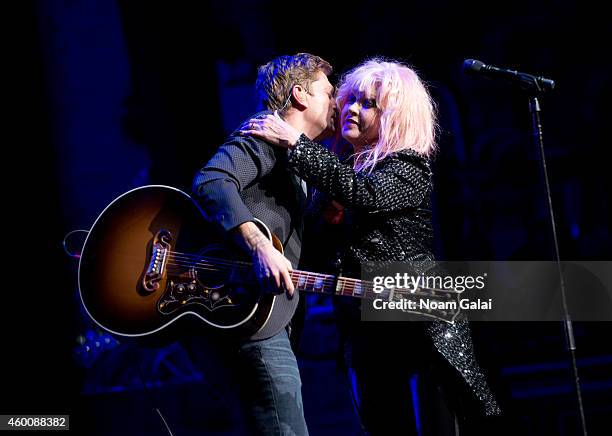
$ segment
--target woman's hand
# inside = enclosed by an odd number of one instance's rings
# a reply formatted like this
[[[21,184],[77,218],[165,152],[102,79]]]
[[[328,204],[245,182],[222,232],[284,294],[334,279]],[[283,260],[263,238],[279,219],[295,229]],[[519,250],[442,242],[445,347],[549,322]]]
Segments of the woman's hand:
[[[248,135],[262,139],[270,144],[286,148],[292,148],[297,142],[302,133],[280,118],[276,110],[273,115],[269,114],[262,118],[251,119],[242,125],[239,130],[240,135]]]

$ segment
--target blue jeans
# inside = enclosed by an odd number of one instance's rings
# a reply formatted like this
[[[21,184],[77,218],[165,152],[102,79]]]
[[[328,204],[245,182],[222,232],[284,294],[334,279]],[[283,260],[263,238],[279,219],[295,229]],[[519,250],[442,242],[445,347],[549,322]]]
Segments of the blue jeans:
[[[233,428],[232,435],[238,434],[251,435],[307,436],[308,432],[304,417],[301,389],[301,380],[295,356],[291,348],[287,333],[285,329],[274,336],[263,340],[239,342],[225,342],[213,336],[193,336],[182,341],[211,389],[207,395],[214,397],[214,402],[220,407],[218,417]]]
[[[301,380],[295,356],[291,348],[287,333],[284,328],[281,332],[270,338],[258,341],[248,341],[239,346],[240,365],[243,369],[243,375],[241,379],[241,394],[251,434],[272,435],[308,435],[307,427],[305,423],[301,390]]]

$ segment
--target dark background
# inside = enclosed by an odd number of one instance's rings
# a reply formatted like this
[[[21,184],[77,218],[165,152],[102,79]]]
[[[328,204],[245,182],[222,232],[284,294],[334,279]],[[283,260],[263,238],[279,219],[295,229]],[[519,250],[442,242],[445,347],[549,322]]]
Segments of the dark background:
[[[539,153],[532,140],[527,96],[506,84],[462,76],[461,63],[466,57],[555,79],[558,89],[542,99],[544,138],[561,254],[565,260],[609,260],[611,251],[608,112],[604,108],[610,97],[609,25],[605,13],[585,3],[517,2],[477,7],[449,1],[308,3],[219,1],[192,3],[166,3],[77,0],[28,3],[22,10],[16,55],[9,65],[26,85],[17,87],[19,99],[11,109],[19,134],[8,146],[5,156],[5,210],[11,221],[5,228],[9,257],[16,263],[3,292],[2,413],[69,413],[84,434],[164,434],[159,419],[152,412],[132,363],[142,361],[154,395],[179,434],[223,434],[224,427],[210,427],[216,409],[206,406],[206,383],[179,349],[146,350],[117,342],[93,328],[80,309],[76,287],[76,261],[64,254],[60,241],[69,230],[89,228],[100,211],[116,196],[136,186],[152,183],[172,185],[188,191],[193,175],[234,127],[254,110],[253,87],[257,66],[277,55],[308,51],[329,60],[339,74],[370,56],[388,56],[412,64],[429,84],[439,107],[441,129],[440,148],[435,164],[435,197],[436,255],[448,260],[553,260],[554,252]],[[475,326],[476,346],[509,413],[512,430],[530,434],[576,434],[578,424],[562,325],[538,323]],[[335,369],[335,333],[327,300],[309,300],[308,326],[300,357],[307,416],[312,434],[354,434],[358,431],[343,376]],[[591,434],[604,434],[601,426],[612,409],[610,325],[602,323],[577,323],[575,327],[586,412]]]

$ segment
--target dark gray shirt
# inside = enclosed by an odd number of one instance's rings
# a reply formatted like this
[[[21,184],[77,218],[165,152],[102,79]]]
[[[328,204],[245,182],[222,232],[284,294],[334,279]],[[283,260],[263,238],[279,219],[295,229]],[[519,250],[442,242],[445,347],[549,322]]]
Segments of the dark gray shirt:
[[[216,152],[206,165],[196,173],[193,184],[193,197],[200,204],[207,220],[218,225],[221,232],[231,230],[243,223],[258,218],[280,239],[285,249],[285,255],[296,269],[300,258],[303,216],[307,198],[301,179],[289,170],[287,163],[287,150],[272,146],[261,140],[251,137],[241,136],[234,133],[228,139]],[[258,335],[257,339],[281,329],[289,322],[297,304],[298,297],[288,300],[284,297],[276,299],[274,316],[279,320],[271,324],[270,330]]]

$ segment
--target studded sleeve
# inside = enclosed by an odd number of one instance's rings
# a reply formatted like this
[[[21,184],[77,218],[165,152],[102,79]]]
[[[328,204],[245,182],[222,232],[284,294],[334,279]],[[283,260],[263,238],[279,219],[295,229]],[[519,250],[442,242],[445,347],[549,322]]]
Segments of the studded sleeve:
[[[429,165],[425,159],[417,155],[398,153],[395,158],[384,159],[371,173],[358,173],[349,165],[341,163],[338,157],[324,147],[302,135],[289,155],[289,165],[297,174],[317,189],[330,195],[347,207],[362,209],[372,212],[388,212],[401,209],[418,207],[431,191],[431,173]]]

